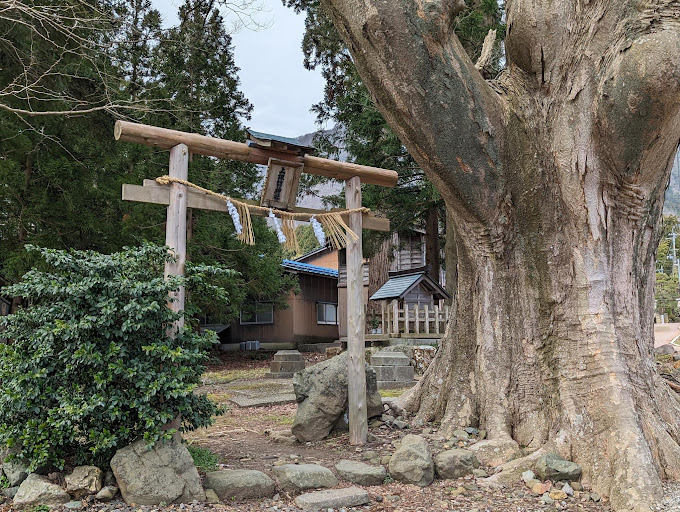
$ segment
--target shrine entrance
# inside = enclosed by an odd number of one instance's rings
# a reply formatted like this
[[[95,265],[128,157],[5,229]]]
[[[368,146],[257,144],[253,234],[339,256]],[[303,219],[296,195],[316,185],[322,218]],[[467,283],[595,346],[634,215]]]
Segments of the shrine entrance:
[[[253,243],[250,227],[250,215],[274,217],[274,224],[281,243],[293,243],[295,221],[310,221],[320,237],[327,236],[331,245],[347,248],[347,336],[348,358],[349,433],[351,444],[364,444],[367,439],[366,379],[365,374],[365,306],[363,298],[363,272],[362,229],[389,231],[389,220],[371,215],[362,206],[361,183],[395,187],[398,174],[394,171],[316,157],[309,154],[311,148],[299,145],[297,141],[251,131],[248,144],[123,121],[116,121],[114,133],[116,140],[137,143],[170,151],[169,175],[153,180],[144,180],[143,186],[124,184],[122,192],[123,200],[167,205],[166,244],[176,256],[175,261],[166,263],[165,275],[184,275],[187,234],[187,208],[223,211],[232,216],[239,239],[245,243]],[[187,181],[190,153],[267,165],[268,171],[261,201],[232,198],[198,187]],[[346,210],[324,211],[296,207],[298,185],[302,172],[345,181]],[[181,288],[168,307],[176,311],[184,310],[185,290]],[[182,328],[182,319],[174,328]]]

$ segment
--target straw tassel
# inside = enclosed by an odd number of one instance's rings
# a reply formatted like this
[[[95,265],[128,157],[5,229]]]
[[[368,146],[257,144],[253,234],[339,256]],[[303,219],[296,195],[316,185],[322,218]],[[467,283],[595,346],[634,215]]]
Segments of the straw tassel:
[[[332,213],[319,215],[317,218],[323,226],[328,238],[332,246],[337,249],[341,249],[359,238],[357,234],[352,231],[343,220],[341,214],[334,212]]]
[[[255,242],[252,225],[252,221],[249,208],[243,203],[237,202],[236,205],[240,218],[242,227],[241,233],[238,235],[238,239],[243,243],[254,246]]]
[[[295,227],[295,220],[293,216],[287,213],[280,213],[282,225],[281,227],[286,239],[286,248],[292,251],[299,252],[299,250],[296,233]]]

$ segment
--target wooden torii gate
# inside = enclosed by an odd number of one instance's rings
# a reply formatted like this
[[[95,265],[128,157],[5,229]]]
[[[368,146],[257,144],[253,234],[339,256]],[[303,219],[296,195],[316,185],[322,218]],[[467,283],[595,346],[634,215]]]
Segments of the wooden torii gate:
[[[362,206],[361,182],[392,188],[397,184],[397,175],[395,171],[330,160],[309,155],[297,156],[261,147],[252,147],[242,143],[118,120],[114,130],[115,139],[170,150],[169,177],[187,180],[190,153],[267,165],[273,159],[291,162],[303,166],[303,172],[329,177],[345,181],[346,209],[358,209]],[[359,238],[347,245],[347,322],[349,423],[350,443],[354,445],[366,443],[368,433],[365,366],[365,312],[363,300],[363,255],[361,234],[362,229],[389,231],[389,220],[364,213],[356,212],[343,215],[343,219]],[[166,242],[176,256],[176,261],[165,265],[165,275],[184,275],[187,231],[186,220],[187,208],[193,208],[228,212],[225,201],[178,183],[160,185],[152,180],[144,180],[143,186],[123,184],[122,200],[167,205]],[[181,289],[170,306],[176,312],[184,309],[185,291]],[[290,211],[314,214],[327,213],[324,211],[294,207]],[[258,206],[258,201],[238,200]]]

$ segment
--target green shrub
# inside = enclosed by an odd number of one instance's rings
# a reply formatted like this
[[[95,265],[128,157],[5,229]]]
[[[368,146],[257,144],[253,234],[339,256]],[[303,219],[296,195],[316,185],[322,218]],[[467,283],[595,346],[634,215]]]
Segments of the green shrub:
[[[161,428],[179,415],[182,419],[181,430],[186,431],[209,425],[220,409],[205,396],[194,394],[214,333],[200,335],[187,326],[172,339],[165,331],[180,316],[166,308],[168,293],[183,284],[200,283],[202,275],[235,276],[233,271],[202,266],[199,273],[185,278],[163,279],[163,265],[168,257],[166,249],[148,244],[109,255],[86,251],[65,251],[28,248],[41,254],[45,262],[43,268],[30,270],[21,282],[3,290],[9,295],[23,297],[27,306],[2,320],[3,336],[13,341],[0,348],[0,445],[21,447],[18,456],[30,464],[30,469],[52,465],[62,468],[66,458],[73,458],[76,463],[106,465],[116,450],[141,437],[150,444],[173,433]]]
[[[192,445],[188,445],[188,450],[192,457],[196,467],[204,472],[210,472],[218,469],[219,460],[216,454],[207,448]]]

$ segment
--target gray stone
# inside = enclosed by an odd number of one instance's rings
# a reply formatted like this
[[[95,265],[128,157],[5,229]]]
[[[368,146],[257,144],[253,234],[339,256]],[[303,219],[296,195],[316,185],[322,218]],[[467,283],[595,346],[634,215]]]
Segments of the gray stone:
[[[287,465],[275,466],[272,469],[273,475],[280,489],[284,491],[298,491],[310,489],[333,487],[338,484],[338,480],[328,468],[313,464],[285,464]]]
[[[481,465],[486,466],[494,467],[513,459],[520,455],[519,447],[515,441],[507,439],[494,439],[476,442],[467,448],[474,452]]]
[[[533,480],[537,477],[536,476],[534,472],[530,470],[526,470],[528,471],[524,471],[521,475],[522,481],[525,483],[530,482],[528,481]]]
[[[400,420],[394,420],[393,423],[394,426],[400,429],[404,429],[408,427],[408,423],[404,421]]]
[[[97,493],[102,489],[103,471],[96,466],[80,466],[75,468],[71,474],[65,477],[66,489],[68,493],[77,498],[79,498]]]
[[[567,483],[563,486],[562,491],[569,496],[573,496],[574,492],[574,489],[568,484],[570,483]]]
[[[338,423],[344,419],[348,405],[347,380],[347,353],[345,352],[337,356],[314,365],[300,372],[296,373],[293,379],[293,385],[298,405],[296,416],[291,429],[293,435],[301,442],[317,441],[325,438]],[[379,416],[383,413],[382,400],[379,394],[375,373],[370,367],[366,365],[367,407],[368,418]]]
[[[341,460],[335,467],[339,475],[344,479],[348,481],[359,485],[370,486],[381,485],[387,476],[384,466],[372,466],[361,462],[346,460]]]
[[[206,503],[211,504],[217,504],[221,503],[221,501],[219,497],[213,489],[207,488],[209,489],[205,489],[206,499]]]
[[[336,489],[320,491],[309,493],[298,496],[295,500],[295,505],[305,511],[314,511],[324,509],[336,509],[342,507],[354,507],[363,505],[369,503],[369,497],[366,491],[357,487],[349,487],[351,488]]]
[[[45,477],[35,474],[30,474],[21,484],[14,498],[13,505],[16,510],[21,510],[30,509],[38,505],[45,505],[49,507],[55,507],[60,506],[71,501],[70,496],[58,485],[51,482]]]
[[[477,428],[471,427],[466,427],[464,430],[470,435],[476,435],[480,432],[479,431]]]
[[[161,503],[190,503],[194,500],[205,501],[205,494],[197,470],[187,449],[182,443],[180,438],[178,434],[168,441],[159,441],[149,450],[144,440],[139,440],[117,451],[110,464],[124,500],[128,503],[134,503],[138,505],[157,505]]]
[[[540,501],[545,504],[551,504],[555,501],[548,495],[550,494],[547,493],[543,494]]]
[[[581,475],[581,467],[577,464],[566,460],[554,453],[542,456],[536,461],[534,470],[539,479],[543,480],[560,481],[560,480],[573,481],[578,480]]]
[[[262,472],[254,470],[220,470],[206,474],[205,479],[205,486],[212,489],[222,501],[227,502],[234,500],[239,500],[257,498],[270,498],[276,493],[275,484],[271,478]]]
[[[377,381],[377,385],[379,390],[399,389],[403,389],[413,387],[418,381],[413,380],[408,382],[404,381]]]
[[[399,352],[388,352],[383,350],[372,356],[370,360],[372,366],[410,366],[410,358],[406,354]]]
[[[103,485],[104,487],[113,486],[117,486],[116,480],[114,475],[112,471],[109,470],[104,473],[103,481]]]
[[[416,485],[423,487],[429,485],[434,480],[434,464],[428,447],[424,438],[416,435],[409,434],[403,438],[400,446],[391,457],[389,464],[389,470],[391,475],[395,480]]]
[[[270,372],[265,376],[269,378],[292,378],[294,373],[305,369],[305,360],[302,354],[297,350],[279,350],[274,356],[270,365]]]
[[[117,495],[119,491],[118,487],[114,486],[105,486],[94,496],[99,501],[104,502],[108,502],[112,500]]]
[[[28,477],[28,465],[19,459],[10,461],[4,461],[10,455],[17,455],[20,451],[20,447],[16,446],[11,449],[4,449],[0,450],[0,465],[11,486],[18,486]]]
[[[488,473],[485,470],[481,469],[473,469],[473,475],[477,478],[484,478],[488,477]]]
[[[659,347],[654,348],[654,353],[658,355],[671,355],[675,354],[675,350],[674,346],[670,344],[666,344]]]
[[[453,436],[457,437],[458,439],[467,441],[469,438],[469,434],[464,430],[458,429],[460,430],[456,430],[453,432]]]
[[[70,501],[62,505],[65,507],[64,508],[68,509],[75,510],[83,508],[83,502],[81,501]]]
[[[600,495],[598,493],[594,492],[593,492],[591,493],[590,494],[590,499],[595,502],[599,502],[601,499]]]
[[[2,489],[0,491],[1,494],[6,497],[12,499],[16,494],[18,492],[19,486],[13,486],[15,487],[10,487]]]
[[[479,463],[474,455],[471,451],[463,449],[451,449],[439,453],[435,458],[435,469],[438,476],[443,479],[453,479],[462,477],[472,473],[474,468],[479,467]]]
[[[680,354],[676,353],[674,354],[673,355],[673,360],[675,361],[679,361],[680,359]]]

